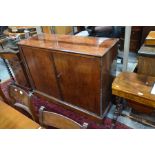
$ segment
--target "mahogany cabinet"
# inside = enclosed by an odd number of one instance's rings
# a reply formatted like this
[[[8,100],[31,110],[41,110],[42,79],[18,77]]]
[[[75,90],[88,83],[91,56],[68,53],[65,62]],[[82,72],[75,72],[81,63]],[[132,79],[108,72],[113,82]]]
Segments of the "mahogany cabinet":
[[[82,37],[67,35],[54,35],[45,34],[41,35],[37,35],[33,37],[26,40],[22,40],[19,44],[20,53],[20,57],[24,63],[24,67],[26,71],[30,85],[36,95],[51,101],[54,103],[76,112],[78,112],[96,119],[102,119],[105,115],[110,105],[111,86],[112,80],[112,73],[116,74],[115,73],[116,61],[114,61],[116,57],[117,51],[117,45],[118,39],[101,38],[87,37]]]

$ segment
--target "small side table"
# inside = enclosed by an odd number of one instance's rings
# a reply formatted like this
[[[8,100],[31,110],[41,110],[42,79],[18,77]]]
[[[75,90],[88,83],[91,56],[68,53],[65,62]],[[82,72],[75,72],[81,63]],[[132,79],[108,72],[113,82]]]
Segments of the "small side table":
[[[112,85],[112,94],[115,95],[116,95],[116,109],[113,122],[113,127],[119,115],[121,115],[121,111],[123,107],[122,100],[125,99],[131,101],[135,104],[135,106],[145,107],[151,109],[153,113],[155,109],[155,95],[151,94],[151,91],[155,82],[155,77],[147,76],[140,74],[133,73],[129,72],[122,72],[116,77]],[[144,122],[143,120],[142,124]],[[153,127],[155,127],[154,125]]]

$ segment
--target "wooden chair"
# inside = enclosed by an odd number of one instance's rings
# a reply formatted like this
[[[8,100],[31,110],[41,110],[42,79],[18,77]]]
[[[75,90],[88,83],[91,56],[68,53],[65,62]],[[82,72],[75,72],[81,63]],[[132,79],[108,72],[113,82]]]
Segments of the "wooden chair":
[[[81,125],[73,120],[60,114],[48,111],[45,111],[45,107],[43,106],[41,106],[39,110],[39,121],[42,126],[49,126],[54,127],[60,129],[86,129],[88,127],[88,123],[83,123],[83,125]]]
[[[16,107],[23,110],[29,114],[34,121],[35,119],[34,114],[31,102],[31,97],[32,93],[28,92],[27,92],[18,86],[17,86],[13,84],[11,84],[10,86],[9,84],[8,91],[9,95],[11,99],[11,103]]]

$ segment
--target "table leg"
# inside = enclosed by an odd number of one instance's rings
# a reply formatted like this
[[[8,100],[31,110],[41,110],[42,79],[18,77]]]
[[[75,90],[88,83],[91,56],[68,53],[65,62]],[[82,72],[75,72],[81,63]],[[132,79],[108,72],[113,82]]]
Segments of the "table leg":
[[[123,103],[123,98],[116,96],[115,102],[116,104],[116,106],[113,118],[112,123],[111,129],[112,128],[114,128],[115,127],[118,116],[120,116],[123,109],[123,105],[122,101]]]
[[[14,77],[7,62],[4,58],[2,58],[8,72],[8,73],[13,81],[15,81]]]

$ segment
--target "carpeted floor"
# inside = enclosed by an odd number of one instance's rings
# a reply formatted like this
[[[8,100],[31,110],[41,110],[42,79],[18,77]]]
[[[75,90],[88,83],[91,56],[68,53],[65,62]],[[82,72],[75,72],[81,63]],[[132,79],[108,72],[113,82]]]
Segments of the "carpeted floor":
[[[35,108],[35,111],[38,116],[38,110],[42,105],[46,107],[48,110],[59,113],[68,117],[76,121],[81,124],[84,124],[82,123],[87,122],[89,124],[88,128],[91,129],[110,129],[111,127],[112,121],[111,119],[106,117],[105,119],[104,117],[102,124],[99,124],[93,121],[86,117],[80,115],[76,113],[65,109],[52,103],[50,103],[39,98],[35,96],[33,98],[33,102],[32,102]],[[7,97],[8,97],[7,88],[7,86],[13,81],[9,80],[1,84],[1,87],[4,92],[6,96]],[[118,129],[128,129],[131,128],[125,125],[120,123],[121,122],[116,122],[116,124],[115,128]]]

